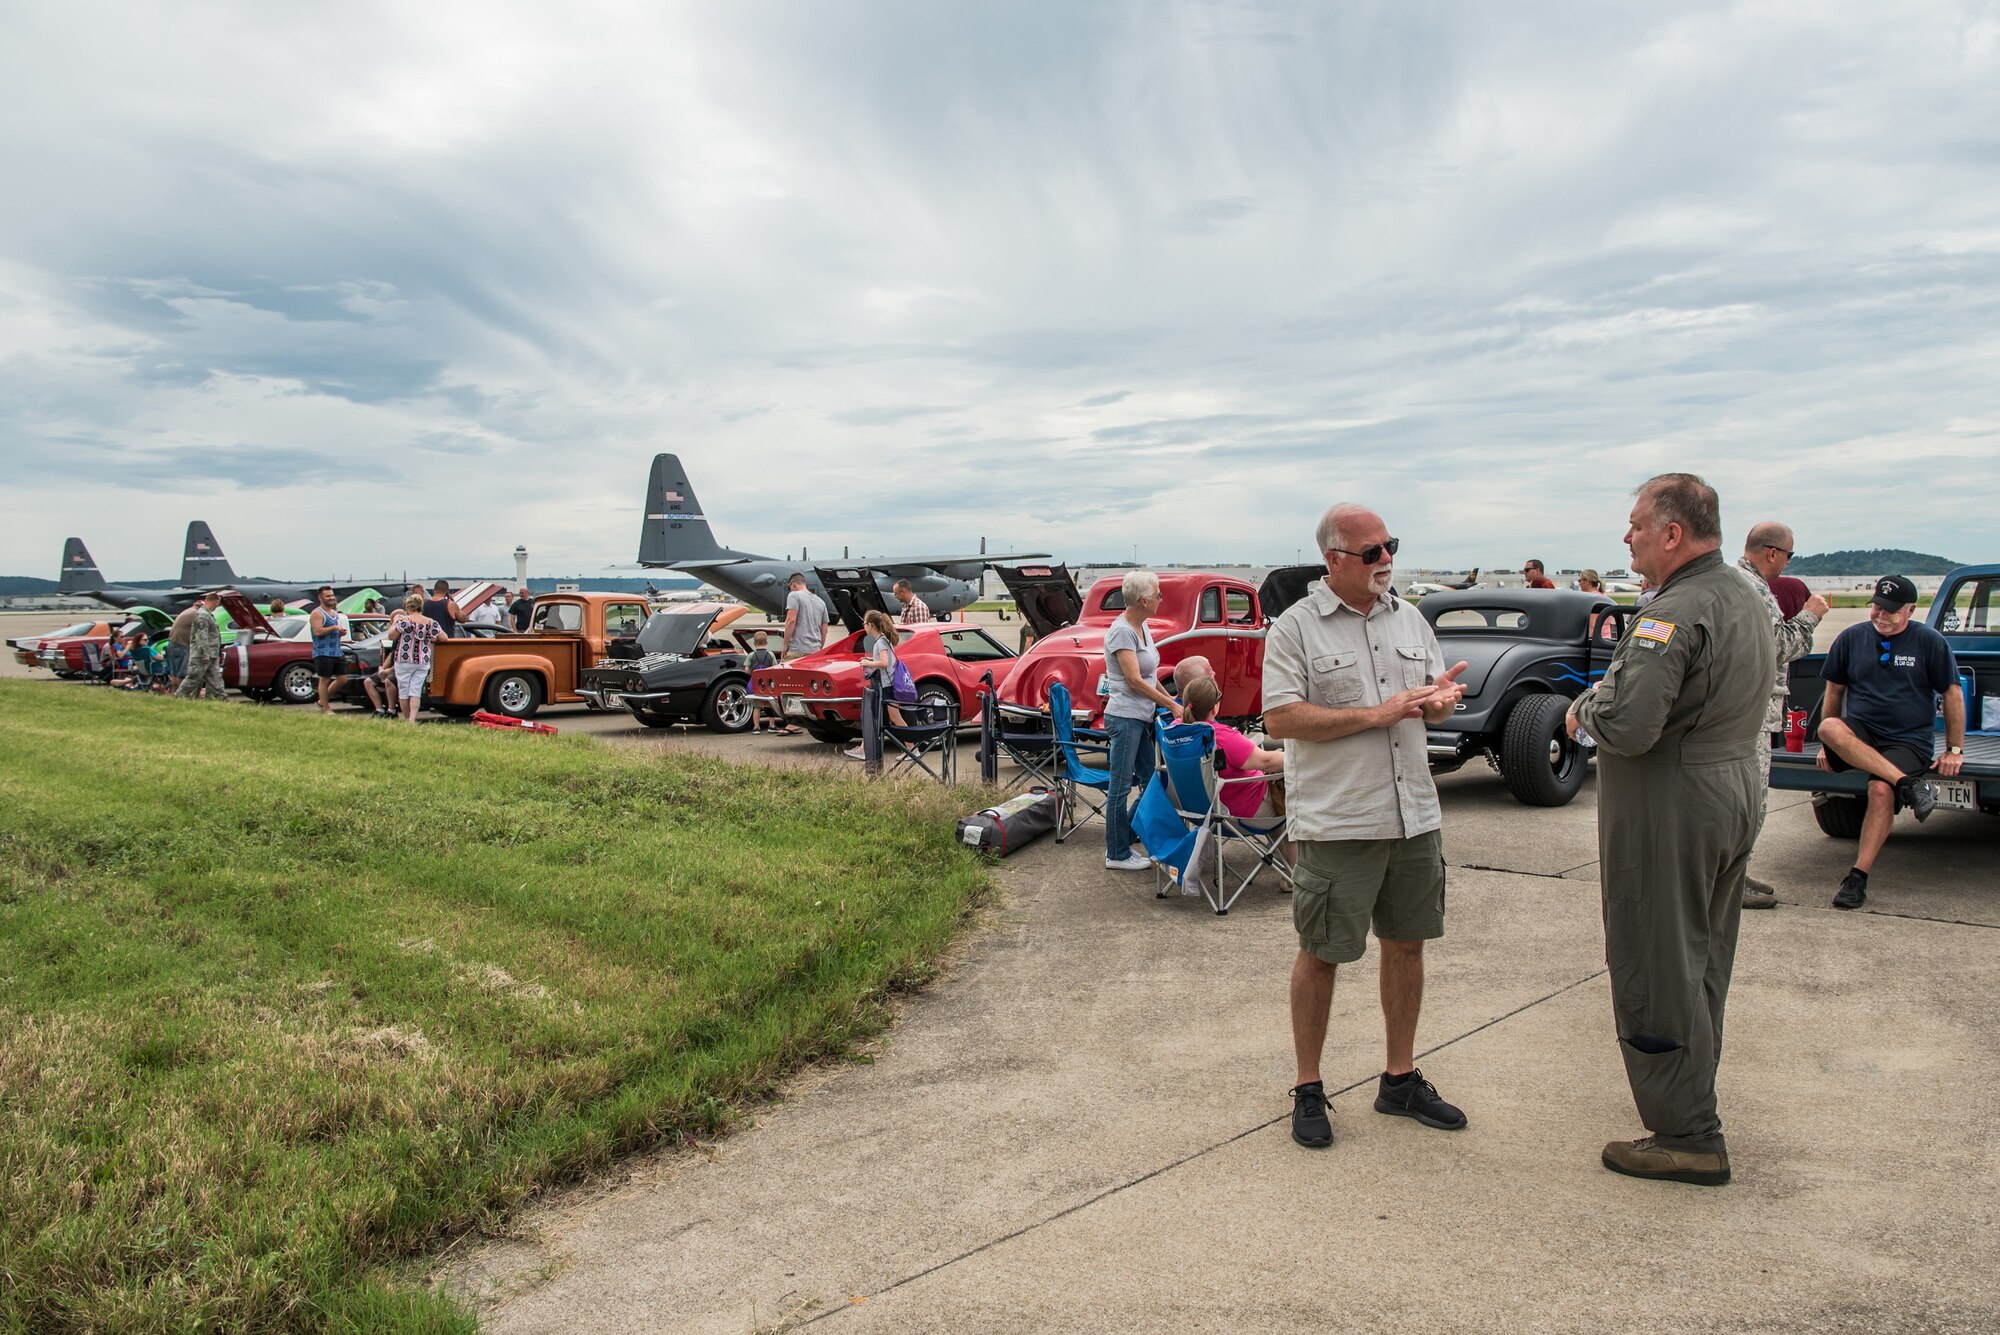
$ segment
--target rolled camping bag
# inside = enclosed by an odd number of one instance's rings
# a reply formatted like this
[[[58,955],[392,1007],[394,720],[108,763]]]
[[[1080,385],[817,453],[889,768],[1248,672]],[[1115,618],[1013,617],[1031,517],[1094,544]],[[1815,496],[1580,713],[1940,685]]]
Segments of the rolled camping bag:
[[[956,826],[958,841],[969,847],[1005,857],[1056,827],[1060,818],[1061,798],[1056,791],[1037,788],[1001,804],[960,819]]]

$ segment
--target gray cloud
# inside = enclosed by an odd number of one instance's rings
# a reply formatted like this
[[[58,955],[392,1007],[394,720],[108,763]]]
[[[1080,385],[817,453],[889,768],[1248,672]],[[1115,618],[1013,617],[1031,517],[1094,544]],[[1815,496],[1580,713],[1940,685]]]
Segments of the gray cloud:
[[[1981,555],[2000,505],[1990,370],[2000,352],[1999,184],[2000,20],[1973,0],[1906,8],[1713,2],[1652,9],[1539,0],[1510,7],[1232,4],[812,7],[750,3],[612,10],[585,24],[527,5],[282,13],[230,4],[170,14],[88,3],[11,14],[0,78],[33,115],[0,122],[0,470],[0,569],[42,570],[64,534],[119,516],[92,550],[134,578],[170,563],[190,514],[221,515],[260,569],[316,569],[361,547],[369,565],[502,568],[515,541],[568,572],[630,560],[648,456],[681,453],[724,540],[766,551],[959,547],[976,536],[1070,555],[1285,559],[1331,497],[1374,499],[1422,564],[1491,564],[1530,543],[1550,561],[1614,565],[1631,482],[1665,466],[1704,470],[1724,489],[1726,519],[1784,515],[1808,547],[1903,545]],[[337,539],[296,522],[307,502],[341,506]]]

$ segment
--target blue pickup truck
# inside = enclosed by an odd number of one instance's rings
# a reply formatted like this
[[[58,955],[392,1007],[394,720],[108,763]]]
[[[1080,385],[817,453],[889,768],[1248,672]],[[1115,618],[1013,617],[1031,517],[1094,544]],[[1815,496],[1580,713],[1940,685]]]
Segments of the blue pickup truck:
[[[1930,608],[1928,623],[1947,637],[1956,658],[1965,697],[1967,736],[1963,768],[1956,778],[1929,777],[1937,790],[1939,806],[2000,815],[2000,564],[1960,567],[1945,578]],[[1854,771],[1831,773],[1817,769],[1818,743],[1810,739],[1818,726],[1823,685],[1819,674],[1825,655],[1813,654],[1794,663],[1791,674],[1791,708],[1809,711],[1808,739],[1803,752],[1785,751],[1781,741],[1774,744],[1770,781],[1772,789],[1812,792],[1815,819],[1824,833],[1837,838],[1858,838],[1865,808],[1866,776]],[[1941,712],[1936,725],[1941,734],[1944,724]],[[1942,754],[1942,736],[1936,748]]]

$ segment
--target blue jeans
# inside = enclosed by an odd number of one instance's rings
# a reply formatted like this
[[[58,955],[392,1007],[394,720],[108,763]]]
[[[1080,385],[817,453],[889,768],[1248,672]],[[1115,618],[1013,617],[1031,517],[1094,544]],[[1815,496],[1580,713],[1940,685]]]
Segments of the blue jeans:
[[[1109,781],[1104,819],[1106,831],[1106,857],[1113,860],[1121,860],[1132,855],[1133,833],[1130,820],[1130,804],[1143,788],[1153,769],[1154,722],[1150,717],[1142,720],[1110,716],[1104,720],[1109,731]]]

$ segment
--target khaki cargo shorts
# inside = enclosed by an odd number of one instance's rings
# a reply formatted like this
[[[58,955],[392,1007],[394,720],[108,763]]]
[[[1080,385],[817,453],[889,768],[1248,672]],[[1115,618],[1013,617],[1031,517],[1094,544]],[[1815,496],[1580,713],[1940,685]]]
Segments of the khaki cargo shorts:
[[[1362,957],[1371,923],[1378,940],[1429,940],[1443,936],[1445,873],[1440,832],[1434,831],[1403,839],[1300,841],[1293,900],[1294,921],[1301,949],[1330,964],[1350,963]]]

